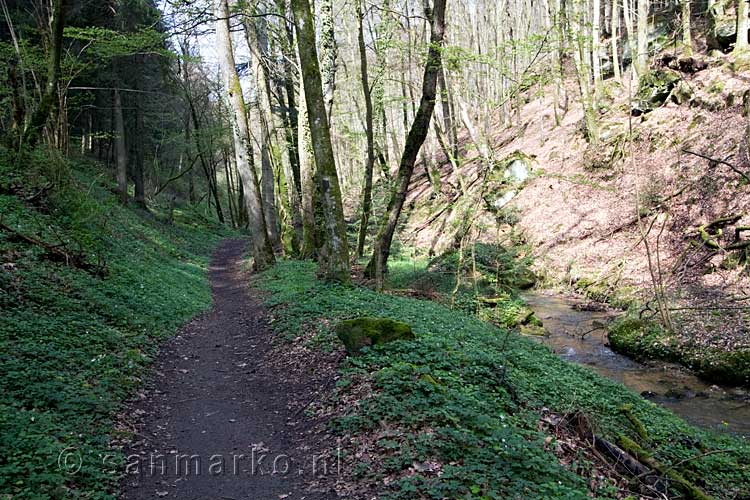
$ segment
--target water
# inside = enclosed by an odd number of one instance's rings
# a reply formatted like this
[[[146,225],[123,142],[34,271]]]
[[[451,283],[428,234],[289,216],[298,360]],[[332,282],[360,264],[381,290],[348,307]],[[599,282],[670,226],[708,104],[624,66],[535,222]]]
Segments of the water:
[[[524,298],[544,324],[549,337],[537,337],[539,341],[547,345],[562,358],[591,368],[601,375],[620,382],[650,400],[671,410],[692,424],[714,430],[750,437],[750,390],[715,386],[702,381],[695,376],[675,365],[661,362],[640,363],[609,349],[605,329],[596,328],[615,318],[616,313],[578,310],[573,306],[583,303],[575,298],[538,292],[526,294]]]

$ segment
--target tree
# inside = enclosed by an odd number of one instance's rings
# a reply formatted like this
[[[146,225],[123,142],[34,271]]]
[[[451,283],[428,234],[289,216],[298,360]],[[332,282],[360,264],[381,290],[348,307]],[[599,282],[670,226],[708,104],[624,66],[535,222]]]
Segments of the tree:
[[[51,33],[46,88],[39,104],[30,121],[24,142],[30,147],[34,147],[40,139],[42,130],[50,117],[55,111],[59,103],[58,92],[58,86],[61,72],[62,46],[68,0],[54,0],[50,16]]]
[[[115,143],[116,169],[117,189],[121,203],[124,205],[128,203],[128,194],[127,171],[128,160],[125,136],[125,129],[122,105],[119,89],[115,88],[113,94],[113,110],[115,126],[115,135],[114,139]]]
[[[367,158],[365,166],[362,202],[362,210],[357,245],[357,257],[363,256],[372,202],[373,172],[375,160],[374,125],[372,94],[368,76],[368,64],[364,33],[364,15],[362,7],[362,0],[357,0],[356,7],[356,13],[358,25],[358,46],[360,58],[361,83],[365,104],[365,128],[367,144]]]
[[[288,127],[283,112],[274,113],[272,101],[272,82],[275,76],[272,72],[271,59],[269,55],[268,24],[264,16],[255,16],[245,20],[245,32],[253,63],[253,74],[256,84],[262,139],[261,143],[264,148],[261,155],[262,160],[270,162],[268,166],[263,168],[263,172],[270,171],[271,152],[274,139],[278,148],[278,159],[281,163],[286,201],[286,209],[291,225],[291,249],[293,255],[298,255],[302,236],[301,206],[297,177],[294,172],[294,162],[292,157],[296,153],[296,149],[288,139]],[[274,221],[278,219],[275,203],[271,204],[266,201],[265,205],[268,221]],[[279,222],[269,223],[269,235],[273,245],[281,245],[280,235],[273,235],[273,229]],[[264,201],[268,199],[266,191],[273,195],[274,184],[272,183],[263,190]],[[279,97],[284,93],[281,85],[278,89]],[[286,107],[281,97],[280,109]],[[280,174],[279,185],[283,181]],[[269,174],[269,181],[274,179]]]
[[[229,24],[229,10],[227,0],[214,0],[214,11],[216,19],[217,49],[221,69],[224,75],[230,108],[230,119],[232,126],[237,168],[240,174],[247,208],[255,270],[262,270],[275,262],[274,255],[268,236],[257,175],[253,163],[253,150],[251,141],[246,107],[238,74],[236,68]]]
[[[620,81],[621,79],[621,74],[618,43],[618,33],[620,25],[620,10],[618,0],[611,0],[611,26],[610,30],[611,40],[611,48],[613,71],[615,80]]]
[[[750,48],[750,44],[748,40],[748,32],[750,29],[750,15],[749,0],[737,0],[737,33],[734,51],[737,54],[746,51]]]
[[[435,105],[437,80],[442,66],[442,49],[445,27],[446,0],[434,0],[433,9],[426,8],[425,14],[431,26],[430,43],[424,73],[420,104],[409,132],[401,158],[395,186],[374,245],[373,254],[366,268],[366,276],[375,278],[378,285],[382,286],[393,237],[402,211],[418,154],[426,138]]]
[[[279,220],[275,197],[275,183],[271,158],[272,142],[271,134],[272,114],[270,99],[270,87],[267,80],[263,57],[264,50],[260,45],[258,27],[254,22],[254,18],[244,22],[246,39],[250,49],[251,61],[251,71],[255,84],[256,97],[255,103],[258,113],[260,129],[261,189],[264,213],[270,242],[274,249],[279,253],[282,248]],[[258,23],[264,23],[261,18]],[[263,25],[262,30],[266,29]]]
[[[321,227],[320,234],[322,240],[319,245],[320,274],[327,280],[350,283],[349,257],[348,246],[341,194],[332,145],[315,40],[315,28],[308,0],[292,0],[292,5],[298,37],[298,50],[300,59],[308,119],[316,168],[315,176],[317,181],[316,214],[320,212]]]
[[[682,41],[683,54],[686,56],[691,56],[693,52],[693,48],[691,30],[691,9],[690,0],[680,0],[681,8],[681,19]]]
[[[648,20],[650,9],[650,0],[630,0],[637,1],[637,52],[634,56],[634,67],[638,78],[641,78],[648,70]]]

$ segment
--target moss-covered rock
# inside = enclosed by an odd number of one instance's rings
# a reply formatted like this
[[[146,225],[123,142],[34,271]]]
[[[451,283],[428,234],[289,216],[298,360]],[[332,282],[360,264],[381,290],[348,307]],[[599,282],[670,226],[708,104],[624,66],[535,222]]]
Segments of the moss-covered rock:
[[[546,330],[543,326],[531,324],[523,325],[519,328],[521,335],[528,336],[547,336],[548,334]]]
[[[634,115],[640,115],[648,112],[662,105],[667,99],[680,78],[679,74],[674,71],[663,69],[657,69],[649,72],[639,79],[639,87],[632,110]]]
[[[541,326],[543,325],[542,321],[536,316],[533,310],[527,307],[520,307],[517,312],[513,320],[513,324],[507,326],[520,326],[524,325]]]
[[[694,91],[685,81],[681,80],[676,85],[672,90],[671,97],[673,102],[679,105],[685,104],[690,102],[694,95]]]
[[[516,196],[519,190],[528,179],[531,174],[533,158],[520,151],[516,151],[502,160],[495,163],[487,178],[483,197],[487,210],[498,216],[501,209]]]
[[[637,359],[657,359],[680,364],[694,371],[701,377],[710,382],[732,385],[750,385],[750,350],[729,351],[692,346],[680,341],[654,323],[637,318],[627,317],[613,323],[609,328],[608,337],[613,350]]]
[[[515,278],[514,286],[519,289],[524,290],[530,289],[534,287],[537,281],[537,278],[533,271],[527,268],[523,268],[522,270],[518,272]]]
[[[386,318],[362,317],[353,319],[341,321],[335,328],[338,337],[344,345],[349,355],[358,355],[363,347],[373,345],[378,345],[398,340],[413,340],[415,336],[410,326],[405,323]]]

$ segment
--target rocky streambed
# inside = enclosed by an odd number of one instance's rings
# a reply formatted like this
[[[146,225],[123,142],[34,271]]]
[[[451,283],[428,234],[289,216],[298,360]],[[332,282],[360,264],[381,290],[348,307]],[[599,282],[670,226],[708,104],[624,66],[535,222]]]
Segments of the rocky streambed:
[[[550,348],[562,358],[591,368],[601,375],[620,382],[650,400],[671,410],[693,424],[705,428],[750,437],[750,391],[742,388],[722,387],[706,383],[679,366],[662,362],[641,363],[614,352],[608,346],[606,330],[602,327],[616,315],[610,311],[588,311],[581,299],[543,292],[533,292],[523,295],[529,306],[543,322],[548,335],[544,337],[533,337]]]

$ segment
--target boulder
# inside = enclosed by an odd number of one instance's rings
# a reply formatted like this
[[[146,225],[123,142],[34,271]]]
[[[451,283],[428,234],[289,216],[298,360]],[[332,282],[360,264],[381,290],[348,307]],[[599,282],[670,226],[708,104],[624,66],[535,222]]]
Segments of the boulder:
[[[548,336],[547,332],[544,327],[536,325],[521,325],[520,330],[521,335],[528,336]]]
[[[632,109],[633,116],[638,116],[661,106],[665,102],[680,79],[680,75],[675,71],[663,69],[657,69],[649,72],[640,78],[639,87]]]
[[[517,274],[514,280],[514,286],[521,290],[525,290],[533,288],[536,284],[537,278],[533,271],[527,268],[525,268]]]
[[[414,340],[415,336],[409,324],[386,318],[361,317],[342,321],[335,328],[336,334],[346,348],[348,354],[353,356],[359,354],[364,346],[379,345],[398,340]]]
[[[672,90],[672,94],[671,95],[672,101],[679,105],[685,104],[690,102],[694,95],[694,93],[692,89],[685,81],[681,80]]]
[[[533,310],[527,307],[521,307],[518,311],[511,326],[535,326],[539,327],[543,326],[543,322],[536,316]]]

